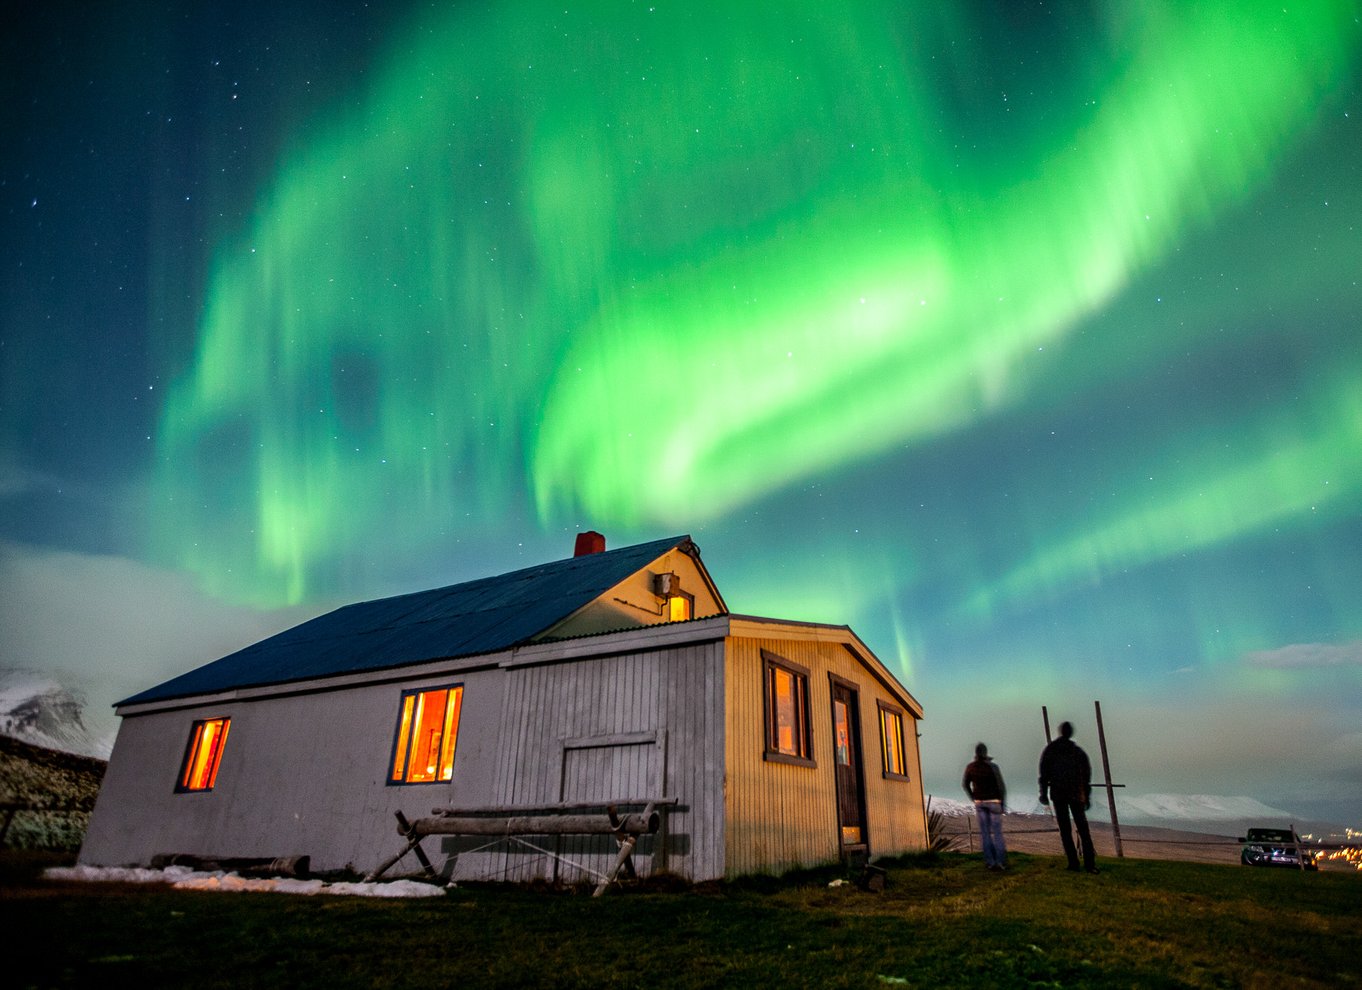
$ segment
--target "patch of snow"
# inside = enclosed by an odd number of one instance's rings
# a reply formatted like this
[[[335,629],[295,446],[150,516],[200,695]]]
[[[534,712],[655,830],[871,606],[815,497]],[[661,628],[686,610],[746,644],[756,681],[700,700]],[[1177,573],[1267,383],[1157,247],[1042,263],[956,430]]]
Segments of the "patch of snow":
[[[244,878],[235,873],[194,873],[171,884],[176,889],[221,892],[272,892],[310,895],[323,892],[324,884],[322,880],[302,880],[294,878]]]
[[[305,880],[290,878],[245,878],[235,873],[213,872],[199,872],[183,866],[173,866],[161,869],[78,866],[72,867],[55,867],[45,870],[43,876],[49,879],[88,882],[165,883],[177,889],[222,892],[270,892],[309,895],[323,894],[389,898],[412,898],[442,896],[446,889],[429,883],[407,880],[367,883],[340,882],[330,883],[317,879]]]
[[[445,892],[444,888],[418,881],[408,880],[398,880],[385,883],[351,883],[341,882],[329,884],[323,893],[361,896],[398,898],[439,896]]]

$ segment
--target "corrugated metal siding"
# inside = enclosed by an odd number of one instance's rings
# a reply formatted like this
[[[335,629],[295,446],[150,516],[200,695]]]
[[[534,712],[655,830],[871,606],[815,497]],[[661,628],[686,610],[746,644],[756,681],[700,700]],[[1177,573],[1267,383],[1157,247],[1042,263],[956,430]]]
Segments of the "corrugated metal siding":
[[[725,807],[728,876],[783,870],[834,861],[840,854],[830,714],[830,672],[858,686],[866,801],[866,828],[872,856],[890,855],[926,847],[921,781],[917,780],[918,753],[914,718],[905,712],[905,743],[908,767],[914,779],[906,781],[883,779],[876,698],[891,701],[888,694],[840,644],[729,638],[725,677],[727,702],[726,755],[728,771]],[[814,768],[765,761],[762,648],[808,669]]]
[[[825,862],[838,856],[827,671],[858,684],[870,845],[876,856],[920,847],[926,842],[920,781],[886,781],[881,777],[876,698],[887,694],[841,645],[740,638],[638,650],[607,657],[561,658],[540,665],[426,675],[411,681],[170,711],[124,719],[81,860],[107,864],[146,862],[153,854],[183,852],[223,856],[311,855],[316,869],[369,868],[400,847],[392,812],[420,818],[436,806],[542,805],[581,799],[675,796],[683,806],[671,819],[666,865],[674,873],[697,880]],[[449,784],[396,787],[385,785],[402,690],[465,684],[454,778]],[[815,769],[764,762],[761,647],[809,669]],[[431,838],[423,846],[438,866],[457,854],[455,877],[574,878],[541,852],[508,853],[506,843],[478,853],[482,839]],[[210,794],[174,794],[174,783],[193,719],[226,715],[234,720],[216,791]],[[603,849],[566,847],[561,852],[600,871],[613,863],[613,844]],[[907,766],[916,776],[919,764],[914,722],[905,717]],[[646,873],[653,845],[644,843],[635,861]]]
[[[82,861],[104,865],[144,864],[157,854],[187,853],[215,857],[277,857],[308,854],[315,870],[370,869],[401,847],[393,812],[416,818],[458,800],[478,807],[489,802],[483,781],[491,777],[497,755],[486,742],[497,735],[502,712],[500,671],[484,671],[464,676],[433,676],[411,682],[193,708],[124,719],[82,854]],[[452,783],[399,786],[387,785],[402,690],[440,687],[461,682],[465,690]],[[213,792],[176,794],[174,786],[194,719],[229,716],[233,722]],[[439,865],[441,839],[432,836],[422,846]],[[413,856],[406,858],[398,871],[416,869]]]
[[[507,670],[498,765],[493,786],[494,804],[521,807],[606,798],[678,797],[682,808],[669,815],[666,866],[672,872],[695,879],[723,875],[722,803],[723,744],[721,643],[717,642]],[[585,880],[592,876],[543,852],[504,842],[498,848],[461,856],[454,876],[521,881],[534,879]],[[567,860],[603,873],[613,864],[616,848],[613,840],[541,837],[527,840]],[[634,857],[640,874],[651,871],[654,840],[644,839]]]

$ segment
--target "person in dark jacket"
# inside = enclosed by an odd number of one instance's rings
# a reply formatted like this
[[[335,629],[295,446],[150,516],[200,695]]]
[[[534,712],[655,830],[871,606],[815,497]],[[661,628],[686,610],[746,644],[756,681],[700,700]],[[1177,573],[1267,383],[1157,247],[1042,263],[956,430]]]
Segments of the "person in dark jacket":
[[[975,748],[976,759],[966,767],[962,783],[965,790],[974,802],[980,831],[985,864],[989,870],[1001,871],[1007,868],[1005,843],[1002,828],[1002,818],[1005,808],[1005,786],[1000,770],[989,756],[986,745],[980,741]]]
[[[1080,870],[1078,855],[1071,830],[1070,818],[1077,829],[1083,856],[1083,869],[1090,873],[1098,873],[1086,815],[1090,805],[1091,783],[1091,767],[1086,753],[1072,741],[1073,725],[1066,721],[1059,726],[1059,738],[1049,743],[1042,752],[1039,767],[1040,804],[1046,805],[1052,802],[1069,871]]]

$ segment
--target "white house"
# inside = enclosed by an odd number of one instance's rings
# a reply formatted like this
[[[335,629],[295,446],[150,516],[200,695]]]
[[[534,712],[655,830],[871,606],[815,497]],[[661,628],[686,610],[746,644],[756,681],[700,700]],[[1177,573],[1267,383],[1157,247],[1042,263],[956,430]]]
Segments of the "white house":
[[[146,865],[156,856],[184,854],[222,860],[308,856],[313,871],[367,871],[402,847],[393,813],[415,818],[440,808],[530,811],[664,800],[663,829],[641,841],[636,862],[643,873],[662,870],[696,881],[924,849],[927,840],[918,748],[919,703],[849,627],[731,614],[688,536],[607,551],[599,534],[582,534],[573,558],[449,587],[343,607],[126,699],[115,706],[122,723],[79,860],[89,865]],[[614,859],[608,836],[429,836],[421,846],[437,871],[457,879],[582,880]]]

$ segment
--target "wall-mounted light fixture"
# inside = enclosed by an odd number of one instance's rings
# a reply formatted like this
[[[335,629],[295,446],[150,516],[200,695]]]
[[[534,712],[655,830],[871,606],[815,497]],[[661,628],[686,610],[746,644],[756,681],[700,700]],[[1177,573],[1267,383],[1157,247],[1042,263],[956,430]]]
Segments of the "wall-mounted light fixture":
[[[680,576],[672,571],[654,575],[653,585],[655,594],[664,600],[663,613],[669,621],[684,621],[693,617],[694,597],[682,591]]]
[[[681,593],[680,586],[680,576],[672,572],[654,574],[654,593],[661,598],[670,598]]]

